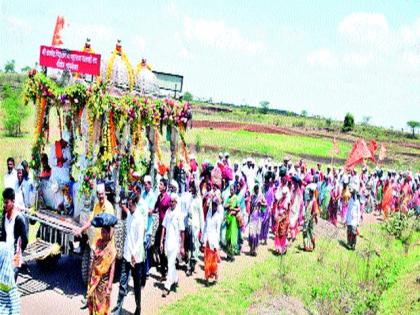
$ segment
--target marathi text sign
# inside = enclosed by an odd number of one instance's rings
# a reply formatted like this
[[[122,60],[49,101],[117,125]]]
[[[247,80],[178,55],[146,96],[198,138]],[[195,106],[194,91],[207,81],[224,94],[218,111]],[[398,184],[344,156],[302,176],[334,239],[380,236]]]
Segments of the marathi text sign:
[[[67,69],[72,72],[76,72],[86,74],[97,76],[100,72],[100,60],[101,56],[100,54],[96,54],[78,51],[64,49],[55,47],[45,46],[40,46],[40,65],[43,66],[62,70]]]

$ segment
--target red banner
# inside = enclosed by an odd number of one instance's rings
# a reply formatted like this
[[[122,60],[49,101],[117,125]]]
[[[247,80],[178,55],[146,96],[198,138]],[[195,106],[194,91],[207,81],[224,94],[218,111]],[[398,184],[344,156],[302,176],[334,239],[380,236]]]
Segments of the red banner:
[[[62,70],[67,69],[72,72],[76,72],[86,74],[97,76],[100,72],[100,64],[101,54],[96,54],[64,49],[55,47],[45,46],[40,46],[40,65],[43,66]]]
[[[346,162],[345,167],[346,170],[353,170],[356,165],[364,162],[364,159],[374,159],[374,157],[372,157],[372,153],[369,149],[365,141],[361,139],[360,139],[355,142]]]

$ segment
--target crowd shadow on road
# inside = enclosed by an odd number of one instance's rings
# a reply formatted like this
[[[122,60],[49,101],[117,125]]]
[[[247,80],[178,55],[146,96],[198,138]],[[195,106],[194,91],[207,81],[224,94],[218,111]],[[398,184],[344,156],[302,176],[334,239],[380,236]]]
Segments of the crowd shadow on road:
[[[81,275],[81,261],[78,257],[62,256],[56,265],[49,268],[42,267],[34,261],[23,267],[18,279],[18,286],[21,296],[27,296],[48,290],[52,290],[59,294],[64,295],[71,298],[72,297],[83,295],[86,291],[86,287],[83,283]]]

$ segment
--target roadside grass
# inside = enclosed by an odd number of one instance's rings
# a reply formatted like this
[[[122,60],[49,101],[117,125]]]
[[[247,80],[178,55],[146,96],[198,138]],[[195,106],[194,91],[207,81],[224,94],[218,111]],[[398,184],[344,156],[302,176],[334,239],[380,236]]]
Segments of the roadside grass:
[[[399,307],[405,310],[404,314],[414,314],[418,303],[418,290],[399,300],[395,297],[387,298],[405,285],[400,281],[411,274],[416,274],[412,271],[412,266],[416,265],[420,259],[420,248],[414,245],[406,250],[401,242],[393,238],[377,225],[367,225],[362,228],[356,251],[352,252],[339,245],[339,240],[332,238],[320,238],[315,253],[304,253],[296,247],[302,243],[301,238],[283,257],[271,256],[263,262],[251,266],[240,274],[224,279],[214,287],[201,289],[196,293],[189,295],[161,310],[161,314],[245,314],[250,306],[280,295],[287,295],[300,299],[309,312],[316,314],[373,314],[384,308],[388,308],[391,303],[397,303],[393,308],[388,309],[388,314],[400,314]],[[418,243],[420,233],[416,231],[414,238]],[[399,295],[403,295],[406,291],[402,291]]]

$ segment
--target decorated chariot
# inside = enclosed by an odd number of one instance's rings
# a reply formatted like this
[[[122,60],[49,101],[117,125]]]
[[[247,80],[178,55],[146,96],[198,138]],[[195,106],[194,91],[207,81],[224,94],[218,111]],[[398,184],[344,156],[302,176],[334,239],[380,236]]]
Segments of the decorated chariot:
[[[118,204],[121,192],[127,191],[132,183],[148,173],[155,182],[157,176],[173,177],[177,159],[188,159],[185,137],[186,130],[192,118],[190,104],[175,98],[162,97],[158,80],[145,59],[141,60],[136,67],[132,68],[119,40],[111,56],[101,63],[100,74],[96,76],[79,73],[73,69],[56,70],[30,71],[24,90],[24,102],[36,106],[35,137],[30,165],[33,171],[37,195],[34,207],[24,212],[32,223],[39,222],[37,241],[29,245],[24,254],[24,260],[46,258],[49,265],[53,260],[51,254],[82,254],[82,278],[87,281],[90,251],[87,237],[78,238],[72,233],[88,220],[95,201],[96,185],[100,182],[105,183],[108,199],[113,203],[117,216],[121,215]],[[83,49],[84,56],[92,56],[93,51],[88,40]],[[160,149],[165,139],[170,143],[168,153],[164,156]],[[60,58],[65,59],[69,51],[61,49]],[[54,135],[59,139],[50,142]],[[49,51],[40,51],[48,56]]]

